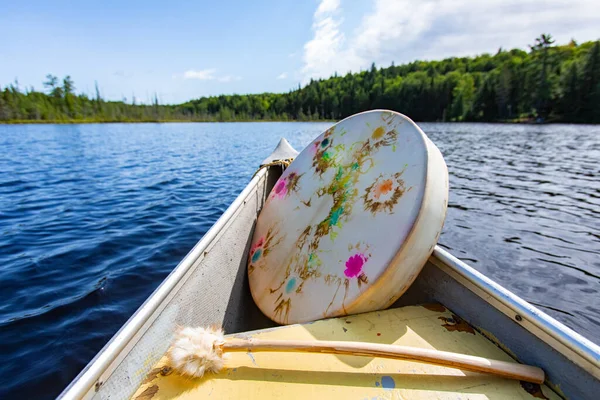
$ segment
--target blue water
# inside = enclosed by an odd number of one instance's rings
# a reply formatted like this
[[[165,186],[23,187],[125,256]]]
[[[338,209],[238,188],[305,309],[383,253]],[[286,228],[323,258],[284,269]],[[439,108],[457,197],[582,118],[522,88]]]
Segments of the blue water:
[[[209,124],[0,125],[0,355],[0,398],[52,398],[59,394],[195,244],[246,185],[257,166],[283,136],[298,150],[328,127],[329,123],[227,123]],[[443,247],[591,339],[600,335],[600,127],[559,125],[541,126],[477,124],[420,124],[444,154],[450,170],[451,194],[447,221],[440,242]]]

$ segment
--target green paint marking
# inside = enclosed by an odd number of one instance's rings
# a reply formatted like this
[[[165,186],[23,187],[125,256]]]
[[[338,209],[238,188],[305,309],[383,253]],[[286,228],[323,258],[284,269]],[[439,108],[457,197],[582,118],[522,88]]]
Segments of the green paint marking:
[[[343,207],[337,208],[339,209],[334,210],[330,218],[329,223],[330,226],[334,225],[338,225],[339,219],[343,213],[344,211]]]

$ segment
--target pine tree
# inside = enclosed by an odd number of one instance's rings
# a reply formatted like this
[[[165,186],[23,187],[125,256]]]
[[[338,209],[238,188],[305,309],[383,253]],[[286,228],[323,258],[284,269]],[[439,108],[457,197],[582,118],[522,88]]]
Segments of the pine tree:
[[[582,73],[581,88],[581,107],[579,115],[581,121],[596,123],[600,123],[600,42],[597,41],[590,50],[586,58]]]
[[[539,53],[541,60],[541,65],[539,79],[535,96],[535,104],[534,106],[538,114],[538,116],[544,119],[549,115],[549,102],[551,95],[551,89],[547,71],[548,67],[549,53],[551,46],[554,42],[551,35],[547,34],[543,34],[534,40],[537,42],[532,46],[530,46],[533,53],[537,55]]]

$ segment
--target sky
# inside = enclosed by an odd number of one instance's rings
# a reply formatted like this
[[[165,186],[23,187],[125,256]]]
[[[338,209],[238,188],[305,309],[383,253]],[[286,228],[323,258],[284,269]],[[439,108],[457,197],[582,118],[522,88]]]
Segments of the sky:
[[[418,59],[429,60],[496,52],[500,48],[526,48],[542,33],[551,33],[558,43],[579,42],[600,39],[600,2],[596,0],[352,0],[284,0],[136,1],[102,1],[0,0],[0,87],[18,79],[20,88],[31,87],[42,91],[45,76],[50,73],[59,77],[71,76],[78,92],[93,94],[96,81],[105,99],[150,102],[156,92],[162,104],[173,104],[204,96],[237,93],[285,92],[304,84],[311,79],[367,69],[374,62],[379,66],[397,65]]]

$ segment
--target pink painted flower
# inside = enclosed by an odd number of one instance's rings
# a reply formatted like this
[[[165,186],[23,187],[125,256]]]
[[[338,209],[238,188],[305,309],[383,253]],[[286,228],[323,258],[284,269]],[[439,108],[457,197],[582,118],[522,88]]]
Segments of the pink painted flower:
[[[251,251],[253,251],[260,247],[262,247],[264,243],[264,237],[262,237],[252,246]]]
[[[286,196],[285,195],[287,191],[286,182],[285,180],[284,180],[280,180],[276,185],[274,189],[274,194],[280,197]]]
[[[343,273],[349,278],[353,278],[358,276],[362,273],[362,269],[368,258],[362,253],[358,253],[348,258],[345,264],[346,268]]]
[[[263,252],[263,246],[265,241],[264,237],[261,237],[256,243],[251,246],[250,253],[249,255],[252,263],[254,263],[258,261],[261,257]]]

